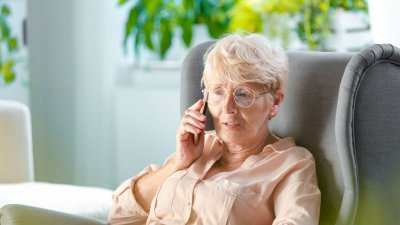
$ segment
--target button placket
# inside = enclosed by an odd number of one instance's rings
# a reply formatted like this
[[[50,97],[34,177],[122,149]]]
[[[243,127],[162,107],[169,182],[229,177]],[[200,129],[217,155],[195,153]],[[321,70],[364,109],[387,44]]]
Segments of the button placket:
[[[198,180],[196,179],[192,179],[192,181],[188,189],[187,188],[186,196],[186,200],[187,206],[185,212],[186,210],[184,217],[185,217],[184,220],[186,224],[190,218],[191,213],[193,204],[193,199],[194,191],[195,187],[198,182]]]

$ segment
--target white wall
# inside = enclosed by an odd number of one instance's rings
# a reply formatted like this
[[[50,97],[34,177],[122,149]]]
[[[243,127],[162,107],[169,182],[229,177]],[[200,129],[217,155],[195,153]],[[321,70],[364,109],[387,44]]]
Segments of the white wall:
[[[33,126],[34,154],[36,178],[45,181],[109,187],[113,185],[114,169],[114,163],[112,150],[113,138],[113,116],[112,89],[115,66],[121,51],[119,42],[120,34],[121,24],[114,24],[117,10],[113,1],[105,1],[88,0],[84,1],[38,0],[29,2],[28,8],[30,61],[31,81],[32,79],[31,103]]]
[[[112,187],[115,182],[115,174],[114,133],[114,82],[117,65],[122,56],[121,39],[124,11],[117,9],[115,1],[101,0],[87,0],[85,1],[76,1],[75,10],[76,14],[74,26],[76,31],[75,36],[75,65],[77,69],[76,74],[77,80],[76,85],[77,89],[75,102],[76,106],[75,112],[76,116],[75,126],[76,150],[75,158],[77,165],[75,169],[78,184]]]
[[[128,178],[136,173],[149,163],[160,163],[175,150],[175,133],[179,120],[179,67],[166,71],[162,69],[134,70],[132,56],[124,57],[121,45],[126,9],[116,7],[116,1],[102,0],[76,0],[72,1],[54,0],[37,0],[29,2],[28,7],[30,62],[30,69],[32,86],[30,102],[32,111],[35,170],[37,180],[114,188],[123,180]]]
[[[33,144],[34,154],[35,176],[37,180],[46,181],[68,183],[74,182],[75,176],[74,172],[75,162],[75,139],[74,135],[76,115],[74,111],[76,107],[75,101],[76,95],[76,67],[74,63],[75,54],[74,49],[74,35],[75,31],[72,22],[75,18],[73,1],[51,0],[28,1],[28,47],[30,51],[29,64],[31,83],[30,101],[32,114]]]
[[[373,38],[375,43],[389,43],[394,45],[400,48],[400,31],[398,23],[400,19],[400,15],[398,11],[400,7],[400,1],[396,0],[368,0],[369,7],[369,11],[371,23],[371,27]]]
[[[115,153],[116,157],[116,180],[120,182],[136,174],[148,164],[162,164],[165,159],[175,151],[175,133],[180,121],[179,106],[179,68],[168,68],[163,67],[159,68],[145,69],[136,68],[131,75],[132,80],[131,83],[119,84],[116,89],[115,113],[116,137]]]

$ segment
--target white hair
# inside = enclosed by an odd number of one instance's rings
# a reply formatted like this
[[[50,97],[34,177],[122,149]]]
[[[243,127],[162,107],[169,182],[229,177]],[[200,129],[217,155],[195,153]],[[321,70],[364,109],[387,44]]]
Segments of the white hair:
[[[237,34],[229,34],[218,41],[212,46],[208,50],[204,57],[204,69],[202,83],[206,86],[210,84],[208,78],[212,76],[214,80],[223,83],[229,82],[240,83],[254,83],[262,85],[268,91],[273,95],[278,92],[285,93],[286,82],[288,71],[288,60],[286,54],[282,48],[271,45],[267,38],[258,34],[252,34],[244,36]]]

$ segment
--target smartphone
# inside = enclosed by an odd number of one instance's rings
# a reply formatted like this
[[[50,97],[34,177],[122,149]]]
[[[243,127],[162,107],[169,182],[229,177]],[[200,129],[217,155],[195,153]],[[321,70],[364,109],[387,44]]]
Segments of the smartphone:
[[[208,105],[208,101],[206,100],[204,100],[204,103],[201,109],[200,108],[200,113],[201,113],[206,116],[207,109]]]
[[[206,95],[203,100],[204,102],[204,103],[201,109],[200,108],[200,113],[201,113],[206,116],[208,105],[208,95]],[[194,135],[194,144],[197,145],[199,137],[200,134],[201,136],[201,133],[197,135]]]

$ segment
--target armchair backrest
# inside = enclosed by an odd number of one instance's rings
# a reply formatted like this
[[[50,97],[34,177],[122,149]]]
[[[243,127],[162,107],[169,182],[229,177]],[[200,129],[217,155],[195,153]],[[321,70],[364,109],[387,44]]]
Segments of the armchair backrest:
[[[30,111],[24,104],[12,101],[0,100],[0,183],[5,183],[26,182],[34,180],[33,167],[32,145],[31,124]]]
[[[343,163],[348,162],[347,155],[340,155],[339,153],[335,135],[335,118],[338,95],[339,88],[344,70],[352,55],[348,53],[302,52],[289,52],[289,72],[286,97],[279,110],[277,117],[272,120],[270,126],[271,131],[276,134],[283,137],[288,136],[294,137],[298,145],[305,147],[311,151],[314,156],[316,164],[319,187],[321,191],[321,200],[320,225],[350,225],[353,217],[355,184],[350,182],[355,173],[354,167],[344,167]],[[340,158],[345,157],[344,161]]]
[[[322,201],[320,221],[320,225],[350,225],[354,217],[354,202],[355,184],[352,179],[355,175],[354,167],[349,166],[345,163],[351,162],[348,155],[339,155],[336,142],[335,131],[335,120],[338,91],[344,70],[352,55],[348,53],[297,52],[289,52],[289,73],[286,97],[279,110],[278,116],[272,119],[270,126],[271,132],[282,137],[290,136],[295,138],[297,144],[305,147],[312,152],[316,160],[317,174],[322,195]],[[202,97],[200,82],[203,70],[203,55],[213,42],[206,42],[191,49],[183,64],[181,82],[181,114],[189,106]],[[207,129],[213,129],[212,121],[208,119]]]
[[[358,192],[356,194],[358,207],[355,224],[360,225],[387,225],[399,223],[400,201],[400,83],[400,49],[388,44],[374,45],[359,52],[353,57],[346,68],[340,88],[338,105],[337,109],[336,132],[340,151],[350,154],[356,162],[357,176],[355,180]]]

